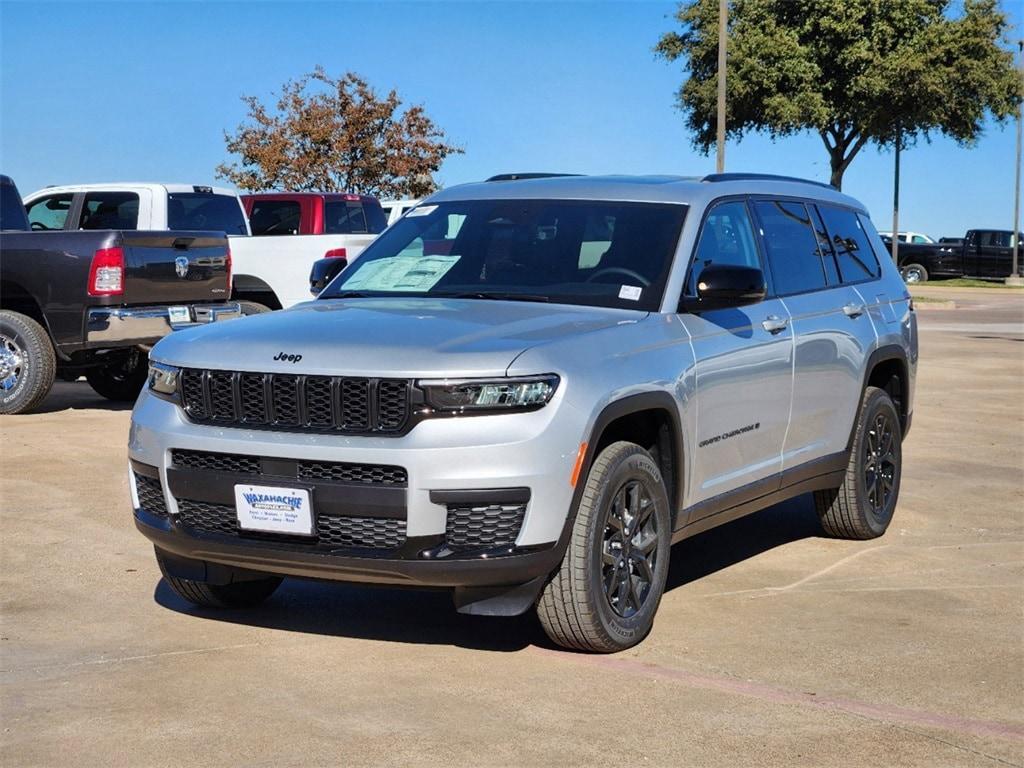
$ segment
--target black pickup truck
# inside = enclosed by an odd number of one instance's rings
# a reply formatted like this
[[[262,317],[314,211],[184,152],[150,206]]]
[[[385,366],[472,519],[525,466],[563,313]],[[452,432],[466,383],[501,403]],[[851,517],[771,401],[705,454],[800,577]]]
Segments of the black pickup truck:
[[[134,400],[147,376],[147,352],[151,345],[172,330],[241,316],[237,302],[228,302],[231,262],[227,236],[221,232],[157,232],[104,230],[32,232],[17,188],[9,177],[0,175],[0,414],[22,413],[36,407],[47,395],[56,376],[72,381],[83,374],[96,392],[113,400]]]
[[[944,242],[929,244],[918,244],[900,243],[898,249],[899,267],[907,283],[920,283],[932,278],[970,277],[993,278],[1005,278],[1012,275],[1013,232],[1008,230],[996,230],[974,229],[967,232],[965,237],[958,242]],[[1024,248],[1018,257],[1024,260]],[[889,242],[890,252],[893,245]]]

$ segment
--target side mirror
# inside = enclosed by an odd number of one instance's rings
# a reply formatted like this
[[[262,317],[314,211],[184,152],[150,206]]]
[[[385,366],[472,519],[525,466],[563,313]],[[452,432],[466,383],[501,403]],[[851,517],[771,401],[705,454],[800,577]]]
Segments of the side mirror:
[[[684,297],[680,303],[680,311],[694,313],[705,311],[739,307],[758,303],[765,298],[767,290],[763,271],[757,268],[731,265],[717,265],[713,263],[702,269],[698,279],[696,297]]]
[[[346,267],[348,263],[346,258],[331,257],[317,260],[312,267],[310,275],[310,293],[314,296],[318,296],[327,285]]]

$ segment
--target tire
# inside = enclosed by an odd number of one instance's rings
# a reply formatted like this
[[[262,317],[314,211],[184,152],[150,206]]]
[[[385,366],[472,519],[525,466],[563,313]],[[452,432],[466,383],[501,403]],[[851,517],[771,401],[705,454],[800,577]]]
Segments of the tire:
[[[638,644],[650,631],[666,582],[671,544],[671,520],[668,497],[657,463],[644,448],[629,442],[615,442],[599,453],[588,475],[563,562],[542,593],[536,608],[542,627],[553,642],[566,648],[603,653],[617,652]],[[630,538],[622,535],[634,521],[639,507],[646,498],[650,510]],[[623,545],[631,548],[622,559]],[[642,534],[643,548],[635,539]],[[626,560],[629,564],[625,573],[621,567]]]
[[[224,585],[214,584],[177,577],[170,574],[159,551],[157,551],[156,558],[164,579],[175,593],[185,600],[197,606],[211,608],[244,608],[253,607],[260,604],[270,597],[283,581],[282,577],[270,576],[256,580],[239,581]]]
[[[0,310],[0,414],[17,414],[31,411],[43,401],[52,387],[56,372],[56,355],[46,330],[36,321],[22,314],[7,310]]]
[[[909,284],[923,283],[928,281],[929,275],[925,267],[919,264],[914,263],[905,265],[901,270],[904,281]]]
[[[242,300],[237,302],[239,305],[243,316],[267,313],[272,311],[268,306],[255,302]]]
[[[115,402],[132,402],[137,398],[146,381],[148,369],[148,355],[140,350],[134,349],[127,356],[107,365],[88,369],[85,374],[89,385],[100,395]]]
[[[831,537],[861,540],[875,538],[884,534],[891,521],[899,495],[902,457],[901,451],[902,433],[898,412],[891,398],[884,390],[869,386],[864,393],[848,466],[843,483],[839,488],[814,492],[815,507],[825,533]]]

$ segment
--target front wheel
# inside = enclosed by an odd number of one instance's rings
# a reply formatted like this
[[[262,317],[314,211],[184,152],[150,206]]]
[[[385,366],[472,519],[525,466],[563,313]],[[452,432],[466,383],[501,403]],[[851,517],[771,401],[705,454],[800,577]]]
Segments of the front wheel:
[[[665,586],[671,543],[671,520],[668,497],[657,463],[644,448],[629,442],[615,442],[599,453],[590,471],[564,559],[557,573],[545,588],[536,606],[539,619],[550,639],[562,647],[604,653],[620,651],[639,643],[650,631]]]
[[[92,368],[86,371],[86,379],[95,392],[112,401],[130,402],[136,399],[145,383],[148,370],[148,354],[134,348],[128,355],[104,366]]]
[[[900,488],[902,457],[901,449],[902,433],[899,415],[891,398],[884,390],[869,386],[864,394],[845,478],[840,488],[814,492],[815,506],[825,532],[832,537],[852,539],[867,539],[879,537],[885,532],[892,519]]]

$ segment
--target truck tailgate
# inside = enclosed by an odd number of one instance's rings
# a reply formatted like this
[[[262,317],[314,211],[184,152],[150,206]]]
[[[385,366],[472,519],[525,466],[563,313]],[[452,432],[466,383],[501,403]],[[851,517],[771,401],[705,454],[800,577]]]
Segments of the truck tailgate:
[[[227,237],[223,233],[194,231],[172,231],[168,232],[124,231],[121,236],[125,253],[125,284],[123,298],[124,304],[133,305],[189,303],[226,300],[230,294],[229,279],[230,261]]]

